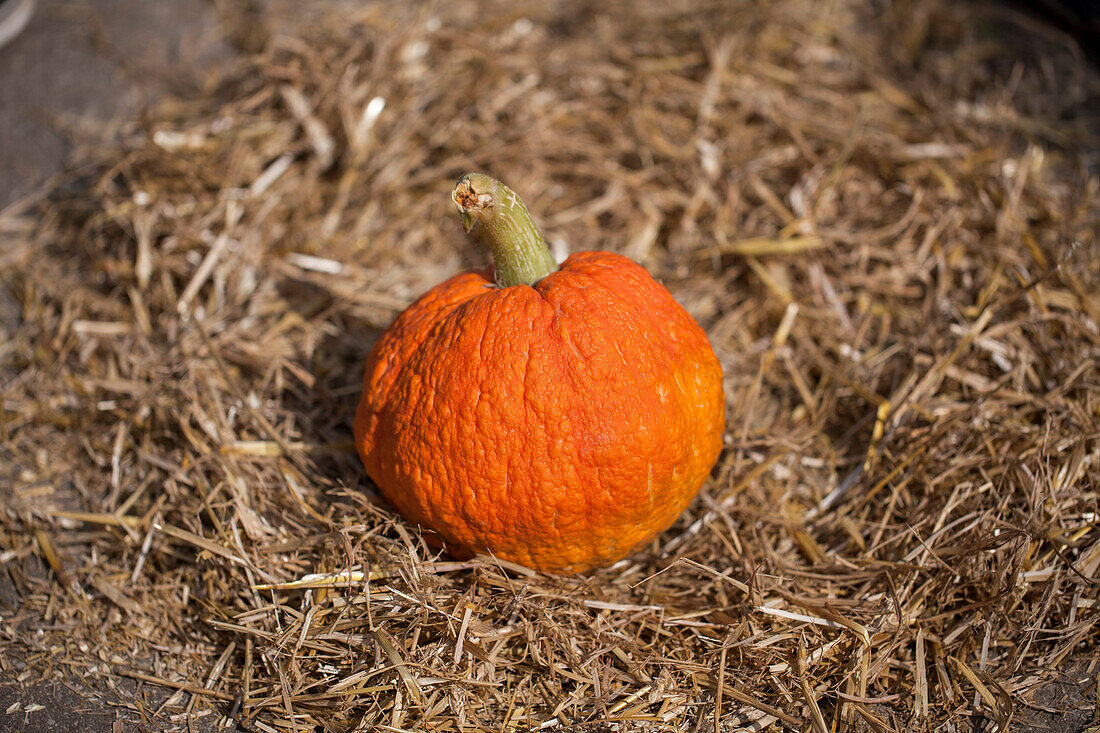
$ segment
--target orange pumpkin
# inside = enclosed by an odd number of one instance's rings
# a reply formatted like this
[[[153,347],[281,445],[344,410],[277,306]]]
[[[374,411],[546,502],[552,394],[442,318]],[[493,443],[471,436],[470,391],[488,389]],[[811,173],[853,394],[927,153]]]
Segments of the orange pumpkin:
[[[721,368],[703,331],[662,285],[631,260],[609,252],[576,253],[557,267],[523,205],[510,189],[485,175],[468,174],[452,193],[468,233],[475,226],[493,250],[496,271],[463,272],[430,290],[396,318],[370,352],[354,426],[357,448],[370,477],[404,517],[438,533],[453,553],[485,552],[539,570],[584,572],[620,560],[667,528],[694,497],[720,453],[725,418]]]

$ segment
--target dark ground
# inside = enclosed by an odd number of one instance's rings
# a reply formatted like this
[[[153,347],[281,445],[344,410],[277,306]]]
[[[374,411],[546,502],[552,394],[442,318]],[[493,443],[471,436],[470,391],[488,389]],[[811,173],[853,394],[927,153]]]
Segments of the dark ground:
[[[86,695],[60,683],[30,686],[23,690],[12,686],[0,687],[0,707],[5,711],[0,719],[0,731],[49,731],[53,733],[110,732],[116,717],[114,711],[88,699]]]
[[[37,12],[23,33],[0,53],[0,208],[35,189],[61,168],[75,144],[108,138],[145,106],[164,95],[194,89],[214,63],[229,58],[229,49],[219,40],[218,19],[213,4],[199,0],[87,0],[80,2],[40,0]]]

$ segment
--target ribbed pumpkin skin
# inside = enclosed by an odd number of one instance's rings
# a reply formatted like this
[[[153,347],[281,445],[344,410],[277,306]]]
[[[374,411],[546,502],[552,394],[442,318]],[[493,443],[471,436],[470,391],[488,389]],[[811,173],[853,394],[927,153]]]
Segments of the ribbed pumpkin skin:
[[[405,517],[437,532],[453,551],[483,552],[539,570],[582,572],[613,563],[666,529],[693,498],[720,453],[725,418],[721,368],[703,331],[666,290],[630,259],[604,251],[575,254],[534,286],[495,287],[488,271],[462,273],[433,288],[397,317],[370,352],[354,426],[357,449],[371,478]]]

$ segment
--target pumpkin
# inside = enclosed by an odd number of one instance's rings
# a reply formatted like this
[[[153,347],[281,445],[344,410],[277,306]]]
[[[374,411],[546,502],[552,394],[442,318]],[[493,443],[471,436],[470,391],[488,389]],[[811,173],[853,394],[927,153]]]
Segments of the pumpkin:
[[[555,572],[583,572],[621,560],[668,528],[693,498],[720,454],[725,421],[721,367],[701,327],[645,269],[622,255],[599,251],[575,253],[558,267],[516,193],[487,175],[467,174],[451,194],[466,230],[486,240],[493,253],[494,269],[461,273],[430,290],[402,312],[376,342],[367,359],[363,390],[354,421],[355,444],[370,477],[403,516],[436,533],[453,554],[487,553],[534,569]]]

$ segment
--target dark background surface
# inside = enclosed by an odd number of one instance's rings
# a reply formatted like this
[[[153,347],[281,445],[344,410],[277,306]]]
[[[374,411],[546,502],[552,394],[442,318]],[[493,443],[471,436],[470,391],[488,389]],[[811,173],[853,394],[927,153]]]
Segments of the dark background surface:
[[[214,65],[230,59],[230,48],[220,40],[218,15],[213,4],[200,0],[108,0],[39,0],[37,11],[23,33],[0,51],[0,208],[35,189],[62,166],[76,144],[113,138],[123,123],[134,118],[142,108],[169,94],[183,94],[198,87]]]

